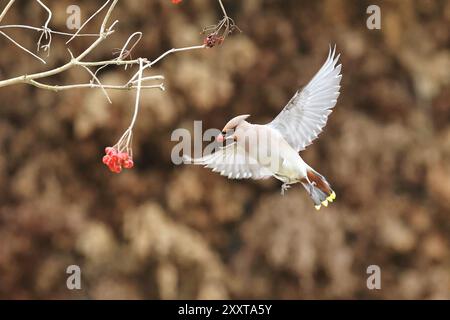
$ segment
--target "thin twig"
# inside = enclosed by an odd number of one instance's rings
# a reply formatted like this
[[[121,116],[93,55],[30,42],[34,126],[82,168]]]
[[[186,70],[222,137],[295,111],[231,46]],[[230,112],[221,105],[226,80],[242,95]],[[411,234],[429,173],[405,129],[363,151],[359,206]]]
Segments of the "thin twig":
[[[100,87],[99,85],[90,83],[83,84],[61,85],[50,85],[39,82],[35,80],[28,80],[27,83],[34,86],[39,88],[57,92],[60,91],[76,89],[85,88],[95,88],[99,89]],[[102,84],[102,88],[106,89],[121,90],[127,91],[128,90],[133,90],[137,89],[137,85],[130,86],[126,85],[108,85]],[[159,89],[164,91],[164,87],[162,83],[157,85],[142,85],[140,89]]]
[[[1,36],[2,35],[10,41],[15,45],[24,51],[31,55],[35,58],[42,62],[44,64],[46,64],[45,60],[44,60],[26,48],[21,45],[5,33],[1,31],[0,32]]]
[[[43,30],[41,34],[37,43],[37,51],[41,50],[39,49],[44,47],[44,51],[47,51],[47,56],[49,56],[50,52],[50,48],[52,39],[52,35],[48,26],[50,22],[52,17],[52,13],[50,9],[43,3],[42,4],[41,0],[36,0],[40,6],[41,6],[47,11],[48,15],[48,17],[43,27]],[[48,41],[46,45],[41,46],[41,42],[44,36],[45,36],[46,41],[48,38]]]
[[[15,1],[16,0],[10,0],[3,10],[0,15],[0,23],[4,17],[9,10],[11,6],[12,6]]]
[[[130,36],[125,43],[120,51],[120,52],[116,60],[122,60],[130,56],[131,58],[131,53],[135,47],[140,41],[142,38],[142,32],[136,32],[131,35]],[[136,35],[137,37],[137,38],[129,50],[126,49],[131,41]],[[127,65],[125,65],[125,70],[127,69]]]
[[[134,59],[136,60],[113,60],[101,61],[87,62],[79,61],[74,64],[78,65],[93,66],[112,65],[119,65],[117,66],[124,65],[134,65],[139,63],[138,59]]]
[[[224,15],[224,17],[228,17],[227,13],[224,6],[222,2],[222,0],[218,0],[219,3]]]
[[[134,125],[137,118],[137,116],[139,109],[140,95],[142,83],[143,67],[143,60],[141,59],[139,59],[139,68],[137,85],[136,96],[134,113],[129,129],[133,128]]]
[[[73,35],[67,42],[66,40],[66,44],[70,43],[79,33],[85,26],[87,24],[100,12],[105,8],[110,1],[111,0],[107,0],[93,15],[91,15]],[[102,32],[103,31],[100,31],[100,35]]]
[[[107,13],[106,14],[107,19],[104,19],[101,26],[100,30],[100,34],[103,34],[105,31],[106,25],[109,18],[118,1],[119,0],[114,0],[114,1],[109,8]],[[109,3],[109,0],[108,1]]]
[[[204,45],[198,45],[196,46],[185,47],[179,48],[173,48],[167,51],[154,60],[149,62],[148,62],[143,66],[144,70],[151,67],[159,61],[161,60],[168,55],[172,53],[191,50],[202,49],[206,48],[206,46]],[[129,81],[129,83],[133,82],[138,76],[138,73],[137,73],[133,75],[133,76]]]
[[[48,17],[43,27],[44,27],[44,29],[48,28],[48,24],[50,23],[52,17],[52,13],[50,9],[43,3],[42,4],[41,0],[36,0],[47,12],[48,13]]]
[[[53,34],[65,36],[71,36],[76,35],[76,37],[97,37],[100,35],[98,34],[85,34],[79,33],[77,34],[64,32],[48,29],[48,32]],[[9,29],[14,28],[25,29],[34,30],[40,32],[44,31],[46,29],[37,27],[25,25],[2,25],[4,26],[0,26],[0,29]]]
[[[97,77],[88,67],[84,66],[82,66],[92,77],[91,84],[94,81],[96,81],[99,86],[102,90],[102,91],[106,97],[109,103],[112,104],[112,102],[108,94],[100,81]]]

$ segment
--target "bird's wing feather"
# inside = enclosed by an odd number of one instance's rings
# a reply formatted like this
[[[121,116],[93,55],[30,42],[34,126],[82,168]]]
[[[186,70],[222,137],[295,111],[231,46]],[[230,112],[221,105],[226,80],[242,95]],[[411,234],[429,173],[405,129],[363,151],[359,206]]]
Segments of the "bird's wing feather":
[[[274,174],[269,169],[260,165],[257,161],[250,157],[238,143],[233,143],[224,147],[209,155],[195,159],[185,156],[184,157],[184,162],[200,165],[204,165],[204,167],[209,168],[218,173],[231,179],[265,179],[270,177]]]
[[[340,55],[335,56],[335,50],[330,49],[328,57],[324,64],[309,83],[301,91],[297,91],[288,103],[272,122],[267,125],[279,131],[287,142],[297,151],[302,151],[316,139],[326,124],[328,117],[336,103],[339,95],[341,76],[341,65],[336,66],[338,60]]]

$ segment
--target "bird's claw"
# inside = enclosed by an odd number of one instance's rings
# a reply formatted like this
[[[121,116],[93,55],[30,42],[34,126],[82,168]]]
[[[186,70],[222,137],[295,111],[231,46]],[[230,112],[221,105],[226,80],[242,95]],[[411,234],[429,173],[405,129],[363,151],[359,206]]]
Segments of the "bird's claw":
[[[281,190],[281,195],[284,195],[285,194],[285,190],[286,192],[291,186],[285,183],[283,185],[282,183]]]

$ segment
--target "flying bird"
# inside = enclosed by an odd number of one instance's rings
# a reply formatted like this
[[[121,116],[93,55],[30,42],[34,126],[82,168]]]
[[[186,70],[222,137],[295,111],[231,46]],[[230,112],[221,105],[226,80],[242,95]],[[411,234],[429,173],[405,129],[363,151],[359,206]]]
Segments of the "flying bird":
[[[216,138],[217,142],[226,144],[214,153],[195,159],[185,155],[183,162],[202,165],[231,179],[265,179],[273,177],[283,182],[281,189],[281,195],[293,184],[300,182],[304,187],[312,199],[317,210],[324,206],[328,206],[337,196],[326,179],[311,167],[300,157],[299,152],[303,150],[317,138],[325,126],[339,95],[341,76],[341,64],[337,65],[340,55],[336,55],[336,48],[330,49],[328,56],[324,64],[307,85],[301,90],[297,91],[280,113],[270,123],[262,125],[250,123],[246,120],[250,115],[240,115],[230,120]]]

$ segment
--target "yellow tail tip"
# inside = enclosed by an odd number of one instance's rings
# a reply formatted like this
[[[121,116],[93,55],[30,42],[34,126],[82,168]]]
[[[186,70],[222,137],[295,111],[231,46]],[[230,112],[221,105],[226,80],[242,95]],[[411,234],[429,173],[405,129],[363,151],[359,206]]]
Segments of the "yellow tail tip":
[[[320,203],[319,205],[315,205],[315,208],[317,211],[320,210],[321,206]]]
[[[328,205],[328,201],[326,200],[325,199],[322,203],[323,206],[327,207]]]
[[[336,193],[333,191],[329,197],[333,200],[336,199]]]

